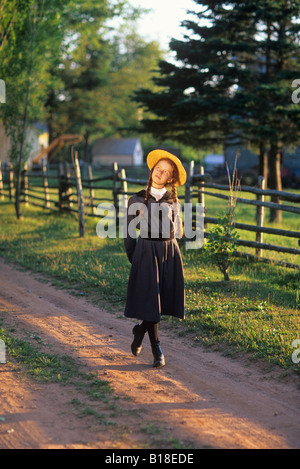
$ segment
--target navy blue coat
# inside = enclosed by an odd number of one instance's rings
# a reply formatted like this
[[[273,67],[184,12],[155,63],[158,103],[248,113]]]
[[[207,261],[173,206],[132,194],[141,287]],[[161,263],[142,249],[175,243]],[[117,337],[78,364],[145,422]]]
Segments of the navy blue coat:
[[[171,207],[173,203],[172,195],[168,192],[158,201],[150,194],[146,207],[147,211],[145,215],[143,211],[145,195],[145,189],[131,197],[128,206],[127,225],[127,232],[124,239],[125,248],[129,260],[132,264],[128,284],[125,311],[125,317],[156,322],[160,321],[162,315],[169,315],[183,319],[185,315],[185,294],[183,268],[181,255],[177,241],[174,235],[174,217],[170,216],[166,218],[161,215],[164,209],[165,213],[169,206],[172,213]],[[140,230],[140,235],[137,240],[129,228],[131,222],[131,227],[136,225]],[[139,212],[139,219],[137,213],[133,204],[138,204]]]

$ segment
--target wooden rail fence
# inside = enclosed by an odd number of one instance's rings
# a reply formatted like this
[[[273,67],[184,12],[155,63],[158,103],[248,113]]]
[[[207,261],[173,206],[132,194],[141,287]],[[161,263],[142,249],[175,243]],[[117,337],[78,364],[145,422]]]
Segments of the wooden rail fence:
[[[74,212],[79,214],[79,235],[84,236],[84,217],[99,217],[96,210],[98,205],[103,202],[112,202],[118,213],[120,195],[127,197],[136,192],[136,186],[145,186],[148,180],[128,178],[124,169],[119,169],[116,162],[110,167],[102,167],[101,172],[107,175],[93,178],[93,171],[98,169],[89,165],[79,166],[77,154],[73,166],[68,163],[61,163],[57,165],[43,165],[40,171],[29,171],[25,165],[22,180],[22,203],[31,204],[49,210]],[[238,222],[234,224],[236,229],[255,233],[255,241],[239,239],[236,244],[254,249],[256,256],[261,257],[263,250],[299,255],[300,249],[269,244],[263,242],[263,234],[269,234],[297,239],[300,247],[300,232],[274,228],[264,226],[265,208],[273,208],[298,215],[300,215],[300,194],[264,189],[264,180],[260,176],[257,187],[243,186],[238,190],[242,193],[254,194],[257,198],[251,199],[241,196],[236,199],[238,204],[252,205],[256,207],[256,223],[252,225]],[[228,200],[230,196],[224,193],[229,191],[229,185],[218,184],[208,181],[201,166],[199,174],[194,174],[194,162],[191,162],[186,169],[188,175],[184,194],[178,197],[185,203],[193,203],[194,209],[196,208],[196,203],[200,203],[205,207],[205,196]],[[11,165],[2,166],[0,162],[0,200],[7,198],[13,202],[14,198],[14,173]],[[206,239],[208,225],[213,225],[219,223],[219,219],[205,215],[204,222]],[[267,196],[277,195],[285,203],[276,204],[265,200]],[[128,190],[128,185],[135,186]],[[101,197],[97,196],[101,189]]]

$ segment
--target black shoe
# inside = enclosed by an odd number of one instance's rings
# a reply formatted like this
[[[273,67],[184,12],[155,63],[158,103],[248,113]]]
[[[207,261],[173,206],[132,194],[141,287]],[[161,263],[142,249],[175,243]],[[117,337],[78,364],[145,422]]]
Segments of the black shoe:
[[[138,356],[140,353],[142,349],[142,342],[144,338],[145,332],[139,324],[138,324],[136,325],[135,325],[132,331],[134,335],[134,339],[131,345],[131,348],[133,355]]]
[[[153,367],[157,368],[165,365],[165,359],[160,346],[159,342],[151,345],[154,358],[154,360]]]

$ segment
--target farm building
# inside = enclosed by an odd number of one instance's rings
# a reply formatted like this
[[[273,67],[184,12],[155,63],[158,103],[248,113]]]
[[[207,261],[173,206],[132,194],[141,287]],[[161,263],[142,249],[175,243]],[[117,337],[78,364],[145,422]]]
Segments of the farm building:
[[[92,150],[92,164],[98,164],[109,165],[117,162],[121,166],[140,166],[143,162],[143,153],[140,140],[137,138],[116,139],[112,138],[103,138],[95,140]]]
[[[28,165],[31,166],[32,161],[39,153],[44,147],[47,147],[48,143],[49,136],[45,126],[42,124],[36,124],[29,127],[27,134],[27,141],[30,145],[30,155],[28,161]],[[10,138],[6,135],[4,125],[0,120],[0,159],[1,163],[9,163],[9,151],[11,147]]]

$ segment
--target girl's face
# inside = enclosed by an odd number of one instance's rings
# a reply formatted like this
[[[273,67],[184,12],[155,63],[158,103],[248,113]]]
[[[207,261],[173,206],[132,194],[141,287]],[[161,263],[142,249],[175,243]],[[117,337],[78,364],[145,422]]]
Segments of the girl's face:
[[[160,160],[156,165],[154,168],[152,175],[152,186],[155,188],[160,189],[164,187],[169,183],[171,182],[173,175],[173,167],[171,163],[167,160]]]

